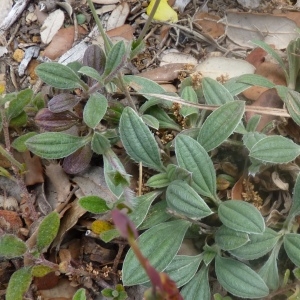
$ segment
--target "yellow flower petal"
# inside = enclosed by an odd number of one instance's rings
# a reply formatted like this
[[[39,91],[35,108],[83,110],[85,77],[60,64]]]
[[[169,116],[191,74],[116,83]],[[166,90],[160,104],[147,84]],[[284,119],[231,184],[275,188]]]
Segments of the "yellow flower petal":
[[[159,6],[158,7],[153,18],[154,20],[161,21],[165,21],[174,22],[178,21],[178,16],[176,12],[170,7],[167,1],[168,0],[160,0]],[[156,0],[151,0],[148,7],[146,11],[147,15],[150,15]]]

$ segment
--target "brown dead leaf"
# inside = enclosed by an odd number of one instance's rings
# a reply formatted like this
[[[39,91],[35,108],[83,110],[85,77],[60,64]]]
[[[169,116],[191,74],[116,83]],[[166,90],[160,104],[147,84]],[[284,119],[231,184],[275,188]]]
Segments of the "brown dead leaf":
[[[75,31],[75,27],[74,26],[70,26],[70,27],[59,29],[57,33],[54,36],[51,42],[46,48],[43,54],[45,56],[51,59],[52,60],[54,60],[58,58],[71,49],[74,42]],[[87,34],[87,32],[83,27],[79,26],[78,25],[78,30],[79,34],[83,35]]]
[[[165,83],[170,82],[176,79],[181,71],[184,70],[185,64],[183,63],[173,63],[175,64],[170,64],[166,65],[147,71],[144,72],[138,75],[139,76],[155,81],[161,83]]]
[[[209,35],[213,38],[215,39],[220,37],[221,36],[225,33],[225,26],[222,24],[217,22],[220,20],[220,17],[218,16],[203,12],[198,12],[194,15],[193,19],[193,23],[200,25],[204,33]]]
[[[52,248],[54,248],[58,249],[66,232],[72,228],[77,222],[80,217],[85,213],[86,213],[86,210],[81,207],[78,203],[78,199],[76,200],[70,204],[70,207],[66,212],[62,218],[61,221],[60,227],[57,235],[52,244]]]
[[[45,172],[47,176],[46,187],[46,196],[48,201],[53,208],[54,210],[57,206],[57,205],[66,201],[70,192],[71,186],[71,182],[70,184],[69,178],[63,170],[61,165],[58,163],[53,162],[49,165],[45,167]]]
[[[231,199],[237,200],[242,199],[243,199],[242,193],[244,192],[244,187],[243,183],[246,178],[245,174],[244,176],[243,174],[239,179],[234,185],[231,191]]]
[[[267,54],[267,52],[261,48],[260,47],[253,49],[247,56],[245,59],[245,60],[250,63],[257,68],[261,65],[260,64],[264,62],[265,61],[265,57]]]
[[[51,300],[56,299],[71,300],[78,288],[71,285],[68,279],[61,279],[60,277],[58,284],[52,288],[51,289],[43,290],[38,290],[37,293],[44,300]]]
[[[23,226],[23,223],[17,212],[13,211],[5,210],[0,210],[0,229],[1,229],[7,233],[18,233],[19,229]]]
[[[282,13],[274,14],[275,16],[286,17],[295,22],[298,28],[299,26],[300,28],[300,12],[298,11],[287,11],[286,13]]]
[[[42,277],[35,277],[34,279],[34,283],[36,287],[37,290],[48,290],[53,288],[58,285],[59,277],[54,273],[56,272],[51,272]]]
[[[255,74],[260,75],[268,79],[272,82],[277,85],[286,85],[286,81],[285,77],[284,72],[281,67],[277,64],[276,64],[269,62],[262,62],[258,67],[255,72]],[[256,86],[254,86],[250,88],[243,92],[243,95],[250,100],[256,101],[268,88]]]
[[[44,182],[44,178],[43,173],[44,172],[41,161],[41,158],[35,155],[31,156],[31,154],[27,149],[27,151],[20,153],[19,153],[15,151],[15,158],[21,162],[21,163],[25,163],[26,167],[26,171],[24,176],[25,182],[27,186],[33,185],[38,183],[42,183]]]
[[[283,103],[281,99],[278,95],[275,89],[269,89],[262,93],[259,97],[252,105],[263,107],[279,108],[283,108]],[[265,114],[263,115],[262,115],[259,123],[256,130],[260,131],[270,122],[279,118],[271,115],[267,115]],[[257,114],[256,113],[248,112],[246,112],[246,121],[249,121],[253,115]]]
[[[129,41],[132,40],[133,40],[134,37],[133,32],[134,34],[134,29],[131,25],[127,24],[124,24],[124,25],[117,27],[106,32],[110,38],[119,37],[121,37]]]

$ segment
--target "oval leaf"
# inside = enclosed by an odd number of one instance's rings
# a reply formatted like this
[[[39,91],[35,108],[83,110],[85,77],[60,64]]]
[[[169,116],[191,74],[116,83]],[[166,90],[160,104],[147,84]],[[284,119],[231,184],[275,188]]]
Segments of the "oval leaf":
[[[214,167],[212,162],[210,158],[204,148],[195,140],[188,136],[182,135],[178,135],[175,140],[175,150],[179,166],[187,170],[192,173],[192,178],[194,182],[193,186],[201,195],[209,197],[214,199],[216,192],[216,176]]]
[[[86,292],[84,288],[81,288],[77,290],[72,299],[73,300],[86,300]]]
[[[111,147],[111,145],[108,139],[102,134],[98,132],[94,132],[92,139],[91,146],[92,150],[96,153],[100,155],[102,155],[106,153]]]
[[[298,234],[290,233],[284,235],[284,247],[287,254],[291,261],[298,267],[300,267],[300,254],[299,256],[300,248],[300,235]]]
[[[278,272],[277,261],[278,251],[273,251],[277,249],[274,249],[268,259],[259,271],[258,273],[262,278],[270,289],[275,290],[279,287],[279,276]]]
[[[217,81],[213,79],[208,77],[203,77],[202,82],[203,94],[205,98],[207,104],[212,105],[220,105],[225,104],[225,103],[234,101],[234,99],[232,95],[222,84]]]
[[[56,236],[60,225],[60,218],[58,213],[56,212],[52,212],[44,218],[39,226],[37,237],[37,248],[39,252],[41,252],[50,245]]]
[[[178,213],[193,219],[201,219],[213,213],[204,201],[188,183],[178,180],[174,180],[168,187],[166,193],[166,198],[168,205],[168,207]]]
[[[188,86],[184,87],[181,93],[181,97],[182,99],[188,101],[186,102],[198,103],[198,98],[196,93],[193,87],[191,86]],[[192,114],[197,114],[199,110],[199,109],[185,105],[183,105],[180,109],[180,114],[184,117],[186,117]],[[202,83],[203,85],[203,82]]]
[[[228,138],[233,132],[240,122],[243,116],[245,109],[245,101],[234,101],[225,104],[220,107],[210,114],[205,121],[201,128],[197,139],[199,143],[203,146],[206,151],[210,151],[218,146]]]
[[[60,93],[62,94],[55,95],[48,103],[48,109],[54,113],[57,113],[69,110],[73,110],[71,109],[80,101],[80,97],[71,94],[65,93]]]
[[[142,162],[144,166],[160,171],[164,171],[164,168],[162,164],[158,147],[153,135],[148,128],[144,123],[140,117],[135,113],[133,109],[126,107],[123,112],[120,121],[120,137],[126,151],[129,156],[137,162]]]
[[[27,89],[18,93],[16,98],[15,98],[9,102],[9,105],[7,109],[7,119],[10,120],[13,118],[17,117],[19,115],[23,112],[25,106],[30,103],[31,100],[33,96],[33,92],[31,89]]]
[[[79,201],[80,206],[84,208],[86,210],[93,213],[98,214],[107,212],[107,211],[111,209],[107,206],[106,201],[101,198],[97,196],[87,196],[80,198]]]
[[[149,260],[151,265],[159,272],[164,270],[174,258],[179,249],[185,234],[191,223],[184,220],[177,220],[157,225],[148,230],[139,237],[138,241],[140,249],[144,256]],[[123,275],[123,284],[126,286],[137,285],[149,281],[148,277],[131,249],[130,248],[124,260],[122,273]]]
[[[181,291],[181,295],[182,295],[184,299],[191,300],[210,300],[211,298],[210,287],[208,277],[208,268],[204,266],[200,269],[200,270],[187,285],[185,285]]]
[[[266,228],[265,232],[262,234],[250,234],[249,237],[250,241],[244,245],[236,249],[230,251],[231,254],[239,258],[244,259],[251,260],[256,259],[263,256],[272,250],[272,249],[276,244],[278,240],[281,237],[275,231],[269,228]]]
[[[221,249],[226,250],[232,250],[240,247],[246,244],[249,240],[248,234],[243,232],[239,232],[231,229],[223,225],[216,231],[215,238],[215,242],[219,245]]]
[[[9,259],[21,256],[27,251],[27,247],[25,243],[20,239],[13,235],[9,234],[4,234],[4,235],[0,237],[0,257],[4,257],[8,259]]]
[[[300,147],[289,139],[281,136],[269,136],[259,141],[252,147],[249,155],[254,158],[260,160],[264,162],[275,163],[287,163],[295,159],[300,153]]]
[[[36,67],[35,71],[38,76],[47,84],[56,88],[63,89],[71,89],[84,87],[85,89],[86,85],[85,84],[72,69],[59,63],[53,62],[48,63],[43,63]]]
[[[199,266],[202,259],[202,255],[193,256],[181,255],[177,255],[167,267],[164,272],[168,274],[173,281],[175,281],[177,287],[180,287],[184,285],[191,280],[194,276]]]
[[[135,225],[137,227],[143,222],[153,201],[162,193],[160,192],[151,192],[144,195],[137,197],[133,199],[133,203],[136,203],[133,212],[128,215],[131,220]]]
[[[290,209],[289,214],[287,218],[286,222],[290,222],[295,216],[300,214],[300,174],[298,174],[295,184],[293,194],[293,200],[292,205]]]
[[[217,254],[215,261],[215,269],[218,281],[226,290],[236,296],[244,298],[248,298],[252,299],[266,297],[269,293],[268,288],[261,277],[255,272],[250,268],[244,264],[235,260],[228,258],[224,258],[218,255]]]
[[[30,151],[39,156],[44,158],[51,159],[57,159],[65,157],[73,153],[77,150],[82,147],[89,142],[89,137],[78,137],[70,135],[64,133],[48,132],[36,135],[28,139],[25,144]]]
[[[262,216],[258,210],[252,205],[243,201],[239,200],[229,200],[221,203],[218,209],[218,214],[221,221],[224,225],[231,229],[248,233],[263,233],[265,229],[265,225],[264,220]]]
[[[102,95],[99,93],[95,93],[90,96],[84,108],[83,115],[83,119],[84,121],[89,127],[94,129],[99,123],[104,116],[106,112],[108,105],[107,99]]]
[[[23,299],[23,295],[28,289],[32,280],[32,276],[31,273],[30,268],[21,268],[12,274],[11,278],[10,278],[8,286],[6,292],[6,300],[21,300]]]

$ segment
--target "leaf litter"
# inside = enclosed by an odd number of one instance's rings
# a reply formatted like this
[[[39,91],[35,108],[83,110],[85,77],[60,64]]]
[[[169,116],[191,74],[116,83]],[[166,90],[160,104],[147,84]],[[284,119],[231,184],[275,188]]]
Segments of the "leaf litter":
[[[289,42],[299,36],[297,32],[300,11],[271,14],[271,7],[267,14],[260,11],[261,1],[237,1],[245,8],[257,9],[255,12],[244,11],[239,7],[238,11],[229,11],[232,7],[222,0],[218,5],[226,9],[220,10],[210,3],[200,12],[196,12],[192,1],[177,1],[175,5],[179,8],[178,18],[183,20],[183,13],[193,15],[192,21],[186,19],[183,23],[168,25],[164,31],[154,22],[146,39],[147,49],[134,59],[134,66],[128,65],[128,72],[141,75],[159,83],[168,83],[178,91],[178,81],[182,81],[187,75],[200,73],[205,76],[226,81],[239,75],[254,73],[263,76],[276,84],[287,85],[284,75],[276,62],[263,54],[252,60],[247,58],[247,52],[255,47],[250,40],[261,40],[274,47],[282,56]],[[116,247],[113,243],[108,246],[93,235],[85,237],[86,230],[90,230],[90,223],[98,217],[88,213],[78,205],[78,198],[88,195],[96,195],[113,203],[118,200],[105,184],[102,166],[92,166],[76,176],[66,174],[60,162],[46,163],[26,152],[22,158],[30,168],[28,177],[25,181],[32,194],[36,193],[36,208],[42,216],[54,210],[61,212],[61,224],[58,234],[51,247],[59,252],[59,258],[62,263],[69,263],[73,260],[83,268],[86,276],[86,282],[75,276],[69,279],[53,274],[41,280],[35,279],[38,295],[48,300],[58,296],[71,299],[76,289],[72,286],[80,284],[97,292],[105,286],[105,281],[110,282],[116,280],[116,275],[112,274],[110,267],[116,255]],[[11,10],[12,1],[4,0],[4,6],[2,20],[14,12],[14,17],[4,20],[0,26],[2,49],[0,56],[4,56],[10,61],[12,76],[3,82],[7,93],[39,83],[37,78],[30,76],[28,67],[24,66],[24,73],[14,74],[21,62],[12,59],[12,53],[19,49],[27,50],[29,46],[39,47],[42,52],[38,59],[43,61],[45,57],[55,60],[62,59],[63,54],[70,58],[67,62],[75,61],[83,53],[90,41],[97,40],[99,34],[92,34],[93,30],[88,21],[79,27],[71,13],[79,11],[89,17],[90,12],[82,0],[80,5],[70,2],[69,6],[57,9],[56,5],[46,12],[36,10],[33,4],[38,4],[36,0],[27,7],[15,4],[15,11]],[[288,191],[290,178],[298,168],[289,163],[282,169],[267,169],[258,176],[246,176],[231,172],[225,168],[219,170],[236,178],[236,182],[232,190],[228,187],[219,193],[232,193],[232,199],[242,198],[253,203],[262,195],[266,197],[262,210],[267,218],[267,224],[275,224],[284,217],[291,201]],[[107,18],[106,27],[114,42],[122,38],[130,41],[138,34],[140,25],[146,21],[141,16],[144,7],[135,6],[134,1],[123,2],[112,0],[94,0],[100,14]],[[24,224],[15,205],[0,207],[0,231],[17,233],[33,245],[35,235],[28,218]],[[260,87],[253,87],[242,94],[253,102],[253,107],[282,108],[282,103],[274,98],[274,90]],[[18,206],[22,200],[22,192],[11,179],[0,178],[0,186],[7,198],[14,197]],[[272,116],[272,112],[261,118],[257,129],[261,129],[271,122],[280,122],[280,118]],[[295,139],[300,138],[291,124],[285,126],[280,123],[284,132]],[[5,76],[7,66],[0,62],[0,71]],[[159,19],[169,20],[162,9]],[[23,21],[27,26],[18,33],[18,27]],[[176,54],[167,53],[166,48],[177,49]],[[85,247],[83,259],[78,252],[80,247]],[[272,202],[271,196],[276,192],[279,200]],[[174,117],[176,109],[168,110],[168,115]],[[6,275],[6,281],[0,284],[0,290],[4,289],[8,279]],[[217,152],[215,160],[222,159],[221,154]],[[247,119],[251,119],[251,112],[247,111]],[[97,280],[95,274],[100,274],[101,280]],[[51,95],[51,91],[46,91],[43,95]],[[1,265],[0,274],[6,271]],[[41,21],[42,25],[37,24],[36,18]],[[3,163],[3,168],[10,168]],[[107,261],[102,259],[107,254]],[[138,181],[136,175],[132,180]],[[173,10],[168,12],[173,16]],[[30,57],[30,62],[36,57]],[[81,43],[81,47],[74,48]],[[28,208],[22,209],[28,212]]]

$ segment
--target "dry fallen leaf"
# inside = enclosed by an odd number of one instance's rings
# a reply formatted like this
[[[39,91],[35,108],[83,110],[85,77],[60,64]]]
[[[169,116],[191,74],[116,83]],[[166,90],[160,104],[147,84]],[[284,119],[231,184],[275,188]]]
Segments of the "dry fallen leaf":
[[[228,79],[239,76],[245,74],[253,74],[255,71],[255,67],[246,61],[240,59],[236,59],[223,57],[210,57],[202,62],[197,66],[195,70],[201,73],[204,77],[209,77],[213,79],[221,78]]]
[[[54,36],[51,42],[46,48],[43,54],[43,56],[50,58],[51,60],[55,60],[56,58],[60,57],[69,50],[71,49],[74,42],[75,31],[75,27],[73,26],[69,26],[71,27],[63,28],[59,29],[57,33]],[[83,27],[79,26],[78,25],[78,30],[79,34],[83,35],[87,33],[87,32]]]
[[[210,35],[213,39],[218,38],[224,34],[225,32],[225,26],[222,24],[217,22],[220,20],[220,17],[218,16],[203,12],[198,12],[194,15],[193,19],[193,23],[195,23],[199,25],[204,33]]]
[[[184,63],[175,63],[173,64],[168,64],[139,74],[138,76],[140,76],[158,82],[163,83],[170,82],[177,78],[179,74],[184,68],[186,64]]]
[[[291,40],[295,40],[298,36],[296,23],[288,18],[268,14],[227,12],[226,16],[227,36],[235,43],[243,47],[252,48],[255,46],[250,41],[257,40],[261,40],[269,44],[274,45],[276,49],[285,49]]]
[[[245,59],[246,61],[250,63],[257,68],[258,68],[259,65],[265,61],[265,57],[267,54],[267,52],[261,48],[259,47],[257,47],[250,52]]]
[[[64,19],[64,14],[62,10],[58,9],[57,9],[48,16],[44,22],[40,30],[42,42],[46,44],[50,43],[52,39],[57,32],[61,27],[63,25]]]
[[[160,61],[161,59],[160,66],[163,66],[169,64],[179,63],[190,64],[195,66],[198,62],[196,58],[195,58],[191,55],[176,51],[165,51],[161,54]]]
[[[259,97],[252,105],[263,107],[279,108],[283,108],[283,103],[281,99],[278,95],[275,89],[269,89],[262,93]],[[280,118],[270,115],[265,114],[263,115],[262,115],[259,123],[256,129],[256,131],[260,131],[270,122]],[[250,121],[251,117],[258,113],[249,112],[246,112],[246,121]]]
[[[13,0],[1,0],[1,4],[0,17],[0,26],[2,22],[6,17],[10,11],[12,7],[13,2],[11,1]]]
[[[127,18],[130,12],[130,8],[128,3],[127,2],[123,2],[115,8],[112,12],[107,22],[107,30],[110,30],[121,26],[124,25]]]
[[[266,78],[272,82],[277,85],[286,85],[286,81],[284,72],[281,67],[277,64],[276,64],[269,62],[262,62],[258,67],[255,72],[255,74],[260,75]],[[269,89],[267,88],[258,86],[254,86],[250,88],[243,92],[243,95],[250,100],[254,101],[258,99],[261,94],[267,90]]]

